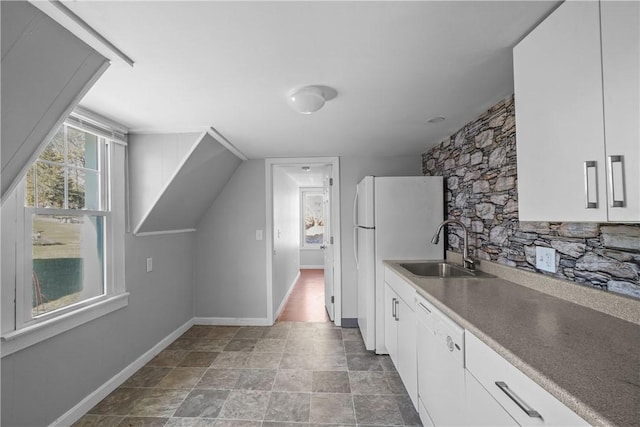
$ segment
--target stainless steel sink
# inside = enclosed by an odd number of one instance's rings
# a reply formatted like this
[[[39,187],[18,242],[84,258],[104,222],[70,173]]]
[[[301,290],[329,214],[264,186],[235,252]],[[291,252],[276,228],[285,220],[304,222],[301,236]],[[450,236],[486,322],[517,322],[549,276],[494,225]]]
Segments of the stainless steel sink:
[[[445,262],[436,261],[432,262],[427,262],[405,263],[400,264],[400,266],[416,276],[429,277],[439,277],[443,278],[450,277],[495,277],[483,272],[470,270]]]

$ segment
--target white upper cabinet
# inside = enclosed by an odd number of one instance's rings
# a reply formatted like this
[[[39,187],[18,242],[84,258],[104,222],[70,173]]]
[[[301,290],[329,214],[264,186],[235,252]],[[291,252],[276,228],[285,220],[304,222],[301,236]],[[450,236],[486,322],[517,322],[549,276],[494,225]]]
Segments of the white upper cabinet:
[[[514,48],[514,75],[518,163],[519,217],[521,221],[557,221],[640,222],[640,188],[638,170],[640,166],[639,107],[639,15],[638,2],[622,2],[566,1]]]
[[[608,221],[640,221],[640,32],[640,1],[603,1],[601,5],[602,59],[605,131],[608,183],[607,193]],[[618,208],[611,205],[623,205]]]

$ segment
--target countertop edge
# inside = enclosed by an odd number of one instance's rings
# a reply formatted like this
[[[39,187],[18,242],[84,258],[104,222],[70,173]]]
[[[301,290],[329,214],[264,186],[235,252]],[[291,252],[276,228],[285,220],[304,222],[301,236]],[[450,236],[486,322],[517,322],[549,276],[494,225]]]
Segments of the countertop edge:
[[[610,420],[583,401],[577,398],[570,392],[530,365],[478,328],[471,322],[464,318],[414,282],[398,264],[405,261],[395,260],[385,260],[384,264],[406,280],[417,292],[463,328],[468,330],[497,353],[529,377],[537,384],[544,389],[586,421],[593,425],[616,425]],[[524,286],[499,277],[497,278],[508,285]]]

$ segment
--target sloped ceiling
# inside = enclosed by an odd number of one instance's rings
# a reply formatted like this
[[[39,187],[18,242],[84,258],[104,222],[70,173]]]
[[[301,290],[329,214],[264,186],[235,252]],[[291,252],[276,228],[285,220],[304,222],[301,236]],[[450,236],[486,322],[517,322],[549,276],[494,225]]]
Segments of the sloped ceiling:
[[[202,217],[231,177],[241,162],[239,158],[209,134],[206,133],[196,140],[192,148],[178,166],[173,176],[137,226],[134,230],[135,234],[185,230],[194,229]]]

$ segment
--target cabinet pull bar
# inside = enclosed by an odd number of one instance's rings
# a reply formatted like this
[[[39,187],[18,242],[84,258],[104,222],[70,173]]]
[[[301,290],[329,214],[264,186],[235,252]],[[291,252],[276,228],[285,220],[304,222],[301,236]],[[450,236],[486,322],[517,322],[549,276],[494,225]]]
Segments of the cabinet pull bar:
[[[423,304],[420,302],[418,302],[419,306],[423,308],[426,311],[431,314],[431,310]]]
[[[526,413],[529,417],[542,418],[542,415],[532,408],[511,390],[505,382],[500,381],[496,381],[495,384],[515,403]]]
[[[585,195],[585,209],[598,209],[598,200],[597,177],[597,161],[585,161],[584,164]],[[592,167],[593,171],[592,177],[594,189],[590,190],[590,180],[591,182],[589,171]],[[595,197],[594,202],[591,197],[591,191],[594,191]]]
[[[399,321],[398,308],[399,302],[396,298],[395,304],[396,308],[395,310],[396,314],[395,320],[398,321]]]
[[[392,315],[397,321],[396,314],[396,298],[392,298]]]
[[[624,160],[622,155],[613,155],[608,157],[609,184],[610,200],[610,206],[615,208],[620,207],[625,207],[625,187]]]

